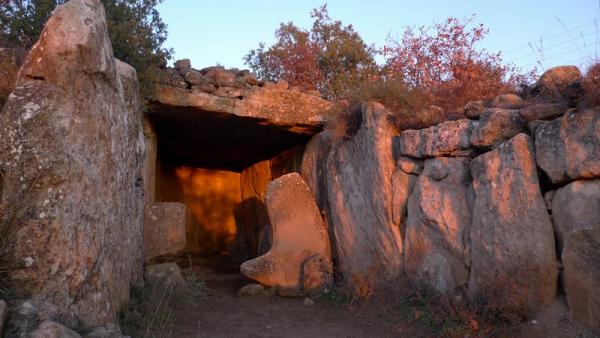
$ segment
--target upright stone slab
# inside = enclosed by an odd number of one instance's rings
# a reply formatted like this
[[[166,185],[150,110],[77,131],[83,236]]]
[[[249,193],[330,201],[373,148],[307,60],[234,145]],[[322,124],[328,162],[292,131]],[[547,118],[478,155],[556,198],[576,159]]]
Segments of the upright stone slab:
[[[484,300],[506,311],[533,311],[549,304],[554,298],[557,287],[557,267],[554,236],[552,227],[540,189],[533,155],[532,142],[526,134],[519,134],[497,148],[474,159],[471,165],[475,198],[471,231],[471,270],[468,290],[470,298],[474,300]]]
[[[413,283],[430,288],[443,295],[453,295],[458,287],[467,285],[469,273],[469,234],[472,218],[472,202],[471,179],[469,171],[470,158],[433,158],[425,161],[424,171],[419,177],[408,202],[408,217],[406,222],[405,245],[405,272],[407,276]]]
[[[370,292],[373,283],[396,277],[401,270],[402,258],[402,243],[399,230],[392,222],[392,186],[391,179],[395,166],[392,154],[392,137],[398,134],[389,117],[390,113],[381,105],[376,103],[363,103],[357,112],[360,116],[360,124],[355,134],[344,140],[338,140],[333,146],[328,159],[327,180],[328,215],[331,221],[331,226],[334,236],[333,240],[341,274],[344,281],[354,291],[362,294]]]
[[[600,257],[600,236],[594,236],[592,229],[581,229],[573,232],[569,235],[563,251],[562,258],[564,269],[564,288],[571,314],[572,319],[576,320],[584,324],[598,334],[600,334],[600,264],[598,264],[598,257]]]
[[[145,262],[148,262],[157,257],[168,255],[175,255],[184,251],[186,247],[186,230],[187,208],[183,203],[166,202],[147,205],[145,209],[144,240],[144,252]]]
[[[329,238],[325,224],[317,207],[311,191],[298,173],[289,173],[269,183],[266,199],[267,208],[273,234],[273,244],[270,250],[264,255],[245,262],[241,266],[241,273],[267,286],[276,286],[280,295],[288,296],[298,296],[306,294],[310,295],[330,289],[333,278]]]
[[[9,249],[10,259],[19,266],[9,274],[20,291],[75,311],[87,324],[96,325],[114,320],[116,312],[128,299],[130,286],[142,284],[143,250],[143,186],[141,169],[144,149],[138,88],[135,70],[114,58],[106,26],[104,8],[99,0],[72,0],[56,9],[27,57],[19,75],[16,87],[0,115],[0,168],[4,179],[3,204],[11,207],[1,217],[2,226],[8,228],[13,239]]]
[[[558,245],[561,250],[565,243],[571,232],[581,229],[591,229],[595,226],[600,224],[600,179],[594,180],[585,180],[573,182],[558,190],[555,195],[552,202],[552,211],[555,230]]]
[[[579,112],[574,109],[562,117],[542,124],[535,129],[535,145],[537,165],[546,173],[553,183],[564,183],[572,180],[596,178],[600,177],[600,110],[588,110]]]

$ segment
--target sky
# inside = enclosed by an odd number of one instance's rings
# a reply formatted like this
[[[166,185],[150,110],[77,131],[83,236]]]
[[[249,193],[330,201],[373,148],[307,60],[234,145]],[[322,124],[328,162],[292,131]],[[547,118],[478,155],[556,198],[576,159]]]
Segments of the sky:
[[[431,25],[448,17],[467,18],[475,14],[475,23],[483,23],[489,30],[489,35],[477,46],[492,52],[502,52],[503,60],[527,70],[535,66],[542,70],[558,65],[575,64],[583,69],[595,58],[600,55],[600,0],[460,0],[444,1],[422,0],[418,1],[388,0],[328,0],[329,16],[352,25],[366,43],[381,47],[385,42],[387,36],[399,37],[407,26]],[[291,21],[302,28],[310,29],[312,22],[310,11],[326,2],[322,0],[165,0],[158,8],[170,34],[164,46],[175,49],[175,59],[189,58],[194,68],[202,68],[218,64],[231,68],[246,68],[242,58],[262,41],[268,44],[275,42],[274,32],[281,22]]]

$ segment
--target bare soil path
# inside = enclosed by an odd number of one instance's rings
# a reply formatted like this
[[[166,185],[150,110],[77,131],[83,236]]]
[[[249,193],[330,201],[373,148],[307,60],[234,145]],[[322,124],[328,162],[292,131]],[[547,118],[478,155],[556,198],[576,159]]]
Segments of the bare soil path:
[[[361,303],[342,302],[332,297],[326,297],[315,300],[314,305],[305,305],[302,298],[265,297],[261,296],[247,297],[238,297],[237,292],[243,286],[254,282],[239,274],[239,263],[220,257],[203,258],[195,257],[191,259],[183,258],[177,262],[185,273],[192,271],[203,283],[202,296],[192,299],[183,299],[174,304],[171,323],[166,331],[168,337],[433,337],[440,336],[440,332],[420,323],[415,323],[408,319],[406,305],[398,304],[382,299]],[[496,337],[593,337],[580,326],[568,320],[568,310],[563,298],[559,298],[553,305],[530,321],[510,328],[504,328],[491,336]],[[471,337],[490,336],[489,333],[483,335],[472,334]]]

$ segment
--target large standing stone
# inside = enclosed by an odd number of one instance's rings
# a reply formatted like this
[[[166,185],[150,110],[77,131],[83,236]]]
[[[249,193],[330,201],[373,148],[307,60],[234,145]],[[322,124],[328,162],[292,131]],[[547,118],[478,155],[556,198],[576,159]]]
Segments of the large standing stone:
[[[301,169],[301,175],[313,193],[319,209],[323,211],[326,210],[327,197],[326,194],[327,191],[326,182],[327,159],[333,143],[332,135],[326,130],[314,136],[306,146],[302,160]]]
[[[550,303],[555,296],[557,281],[557,265],[553,230],[539,186],[531,141],[527,135],[520,134],[496,149],[473,159],[471,166],[475,196],[471,234],[471,271],[468,290],[470,298],[474,300],[482,299],[494,306],[509,311],[536,310]]]
[[[264,255],[243,263],[241,267],[242,274],[257,281],[266,286],[277,286],[279,294],[288,296],[317,293],[331,287],[332,279],[332,267],[329,238],[326,227],[314,200],[312,193],[298,173],[289,173],[269,183],[266,199],[267,208],[273,234],[273,244],[269,252]],[[314,283],[315,279],[322,283]],[[310,286],[308,290],[303,287]]]
[[[600,236],[594,237],[592,229],[584,229],[575,231],[570,234],[563,251],[562,258],[564,269],[564,286],[568,304],[571,311],[572,318],[583,323],[597,333],[600,334],[600,265],[597,260],[600,256]]]
[[[407,210],[408,200],[418,176],[416,175],[409,174],[403,171],[401,167],[396,167],[392,176],[392,216],[393,224],[400,227],[406,216]]]
[[[455,292],[456,288],[467,284],[468,279],[469,253],[469,234],[472,218],[472,192],[470,187],[469,158],[434,158],[425,161],[425,167],[409,199],[405,238],[405,271],[408,278],[415,283],[429,287],[442,294],[451,295]]]
[[[356,292],[368,293],[373,283],[397,276],[401,270],[402,258],[402,243],[399,230],[392,222],[392,188],[391,179],[395,166],[392,154],[392,137],[398,133],[389,119],[389,113],[382,105],[375,103],[363,103],[360,108],[360,124],[355,134],[348,139],[339,141],[334,144],[328,160],[327,181],[328,212],[334,236],[333,240],[339,263],[340,272],[346,284]]]
[[[587,110],[582,112],[572,111],[558,119],[544,123],[535,129],[535,144],[537,165],[547,174],[553,183],[560,183],[575,179],[587,179],[600,177],[600,110]]]
[[[158,257],[165,255],[175,255],[184,251],[186,247],[186,217],[187,211],[185,205],[180,203],[166,203],[162,202],[146,206],[145,214],[144,233],[144,256],[146,262]]]
[[[1,217],[2,226],[11,229],[10,258],[20,267],[10,272],[10,277],[23,293],[28,293],[35,299],[43,299],[74,310],[89,325],[101,324],[113,320],[117,310],[128,300],[130,285],[142,283],[143,249],[143,196],[141,167],[144,147],[137,80],[134,69],[114,58],[106,26],[104,8],[99,0],[72,0],[56,8],[37,42],[28,55],[20,72],[16,88],[0,115],[0,167],[4,180],[3,202],[12,208]]]
[[[474,128],[470,139],[470,143],[473,147],[482,148],[492,147],[496,146],[518,134],[525,131],[526,127],[520,115],[518,110],[500,109],[489,109],[482,115],[479,122]]]
[[[581,229],[591,229],[596,225],[600,224],[600,179],[587,181],[575,181],[560,189],[556,193],[552,202],[552,211],[557,241],[560,250],[564,246],[565,240],[573,231]]]
[[[429,128],[418,130],[406,130],[400,135],[398,144],[401,155],[417,158],[421,158],[445,156],[463,156],[469,154],[470,140],[473,127],[476,123],[470,120],[464,119],[463,120],[449,121],[443,123]]]

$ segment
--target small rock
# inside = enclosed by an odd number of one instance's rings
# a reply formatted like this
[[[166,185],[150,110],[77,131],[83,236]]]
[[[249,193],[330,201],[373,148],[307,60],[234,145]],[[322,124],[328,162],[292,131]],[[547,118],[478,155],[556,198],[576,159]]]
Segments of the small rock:
[[[303,302],[304,305],[306,306],[310,306],[314,305],[315,302],[311,299],[309,298],[305,298]]]
[[[145,276],[145,280],[152,290],[160,291],[161,292],[165,290],[177,290],[180,288],[185,286],[185,281],[178,266],[174,263],[165,263],[163,264],[153,265],[146,268]]]
[[[513,94],[503,94],[495,97],[492,104],[494,108],[513,109],[517,109],[521,108],[525,106],[525,102],[520,96]]]
[[[259,284],[249,284],[244,286],[238,291],[238,295],[239,297],[250,296],[256,296],[265,291],[265,287],[263,285]]]

